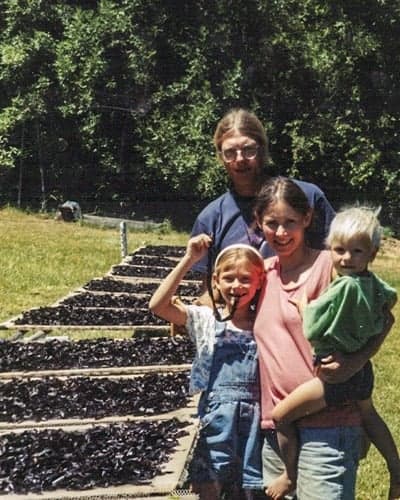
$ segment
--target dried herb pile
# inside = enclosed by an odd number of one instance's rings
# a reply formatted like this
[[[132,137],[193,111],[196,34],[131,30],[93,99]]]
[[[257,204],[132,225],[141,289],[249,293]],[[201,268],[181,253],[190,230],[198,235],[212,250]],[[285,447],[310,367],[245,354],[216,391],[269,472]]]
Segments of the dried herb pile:
[[[145,247],[139,249],[131,255],[152,255],[170,257],[182,257],[186,250],[186,246],[180,246],[158,245],[149,245]]]
[[[139,254],[135,254],[127,258],[125,262],[129,265],[151,266],[172,268],[176,266],[178,260],[171,258],[159,256],[152,256]]]
[[[161,465],[167,462],[177,445],[177,439],[188,433],[184,428],[187,424],[172,419],[167,421],[145,421],[126,424],[117,424],[105,426],[97,426],[83,432],[68,432],[58,429],[12,433],[0,435],[0,494],[8,493],[25,494],[29,492],[39,492],[63,489],[81,490],[96,487],[106,487],[127,484],[142,484],[151,481],[161,470]]]
[[[69,306],[57,306],[55,307],[43,307],[24,312],[21,317],[16,319],[15,324],[20,325],[48,325],[103,326],[123,326],[146,325],[166,325],[166,322],[152,314],[147,308],[141,309],[123,309],[99,308],[93,309],[81,307]]]
[[[166,326],[168,323],[150,312],[148,306],[150,296],[159,284],[160,280],[168,274],[179,258],[185,252],[185,247],[148,246],[130,255],[126,260],[136,265],[122,264],[113,266],[111,272],[114,277],[137,277],[136,283],[128,283],[121,279],[114,279],[108,276],[102,279],[93,280],[83,287],[88,291],[64,299],[59,305],[51,307],[41,307],[23,312],[21,316],[14,321],[15,325],[74,326],[103,326],[118,327],[151,325],[149,326]],[[201,292],[200,288],[201,274],[189,270],[185,278],[195,282],[183,284],[179,287],[178,294],[187,299],[197,297]],[[90,292],[99,291],[108,292],[101,295]],[[125,293],[125,295],[115,295],[116,291]]]
[[[101,418],[111,416],[132,416],[161,414],[181,408],[187,405],[189,397],[188,392],[188,372],[180,373],[152,374],[131,378],[73,377],[62,379],[51,377],[27,380],[15,379],[5,383],[0,383],[0,421],[7,422],[17,422],[27,420],[42,421],[52,419],[78,418]]]
[[[149,373],[134,377],[86,377],[69,375],[65,378],[48,377],[24,379],[15,377],[11,381],[0,383],[0,421],[7,422],[41,421],[71,418],[79,419],[124,416],[139,416],[142,420],[132,423],[105,425],[100,422],[88,429],[77,432],[67,432],[61,429],[27,431],[18,433],[0,434],[0,494],[14,493],[19,494],[34,493],[63,489],[79,490],[97,487],[109,487],[126,484],[146,484],[162,472],[162,467],[173,453],[180,437],[187,434],[188,421],[183,424],[175,419],[153,421],[145,418],[187,407],[189,400],[189,373],[185,371],[178,373]],[[113,272],[122,276],[136,276],[143,279],[129,281],[108,276],[88,282],[84,287],[86,291],[67,298],[58,307],[44,307],[24,312],[14,323],[18,325],[139,326],[168,325],[165,321],[151,314],[148,308],[149,297],[176,261],[185,251],[185,247],[151,246],[140,250],[131,256],[131,265],[114,266]],[[53,339],[42,342],[20,342],[0,341],[0,372],[82,369],[174,364],[178,365],[191,363],[194,356],[194,344],[186,337],[167,338],[137,337],[123,340],[100,339],[72,342]],[[201,294],[199,283],[185,283],[180,286],[179,294],[187,298]],[[199,275],[189,272],[186,278],[199,279]]]
[[[118,308],[136,308],[143,309],[148,307],[150,295],[144,295],[122,294],[118,295],[104,294],[80,293],[66,298],[59,304],[62,305],[80,307],[95,307]]]
[[[171,268],[151,266],[146,266],[126,265],[122,264],[120,265],[116,265],[112,267],[111,275],[122,276],[143,277],[148,278],[165,278],[171,270]],[[200,280],[201,276],[198,272],[192,271],[188,271],[183,279],[188,280]]]
[[[44,342],[16,342],[4,341],[0,342],[0,372],[42,370],[50,370],[80,368],[125,367],[130,366],[184,364],[191,363],[194,356],[194,347],[192,341],[187,337],[175,337],[172,341],[170,337],[139,337],[128,339],[119,340],[107,339],[87,339],[74,342],[70,341],[51,340]]]
[[[107,276],[103,278],[94,279],[85,284],[83,288],[90,291],[116,292],[139,293],[145,293],[152,294],[160,284],[157,282],[140,282],[134,283],[125,281]],[[192,283],[182,284],[178,289],[178,293],[184,296],[195,297],[201,294],[201,290],[200,284]]]

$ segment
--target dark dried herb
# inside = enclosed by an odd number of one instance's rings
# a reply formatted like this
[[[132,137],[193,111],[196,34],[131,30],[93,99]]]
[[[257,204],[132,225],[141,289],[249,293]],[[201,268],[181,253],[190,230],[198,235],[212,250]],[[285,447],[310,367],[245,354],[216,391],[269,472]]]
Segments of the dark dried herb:
[[[186,251],[186,247],[182,246],[157,245],[156,245],[149,245],[139,249],[132,254],[133,255],[141,254],[148,255],[152,255],[170,257],[182,257]]]
[[[157,278],[165,278],[171,270],[170,268],[160,267],[147,266],[125,265],[116,265],[112,267],[112,272],[111,274],[119,276],[132,276],[136,277]],[[201,274],[197,272],[191,270],[186,273],[185,278],[187,280],[194,280],[201,281]]]
[[[130,339],[116,340],[104,338],[96,339],[85,339],[78,341],[63,341],[55,339],[44,342],[18,342],[4,341],[0,343],[0,372],[15,371],[47,370],[79,368],[123,367],[130,366],[153,365],[178,365],[192,362],[194,355],[194,347],[192,341],[187,337],[175,337],[172,341],[170,337],[139,337]]]
[[[134,255],[126,259],[126,264],[131,265],[149,266],[158,267],[164,267],[171,268],[175,267],[178,261],[177,259],[160,256],[154,256],[139,254],[134,254]]]
[[[124,281],[120,279],[107,277],[100,279],[95,279],[90,281],[84,285],[84,289],[91,291],[121,292],[136,293],[147,293],[152,294],[159,285],[159,282],[141,282],[133,283]],[[178,290],[179,295],[194,297],[199,296],[201,292],[201,285],[196,283],[189,283],[187,284],[181,284]]]
[[[15,324],[44,325],[72,325],[95,326],[105,326],[154,325],[164,325],[168,323],[163,320],[155,316],[147,309],[123,309],[97,308],[93,309],[68,306],[57,306],[53,307],[42,307],[24,312],[21,317],[16,319]]]
[[[94,307],[117,308],[135,308],[142,309],[147,307],[151,296],[149,295],[141,295],[137,296],[132,294],[122,294],[118,295],[104,294],[81,293],[69,297],[60,302],[60,305],[65,305],[77,307]]]
[[[96,487],[106,487],[127,484],[138,485],[148,483],[161,472],[161,466],[166,463],[178,444],[178,439],[187,434],[187,424],[173,419],[166,421],[147,421],[115,425],[97,426],[83,432],[67,432],[57,429],[4,434],[0,435],[0,494],[12,493],[19,494],[36,493],[61,489],[81,490]]]
[[[77,418],[101,418],[109,416],[144,415],[151,415],[165,413],[185,406],[188,402],[188,372],[181,373],[149,374],[132,378],[80,377],[71,377],[64,379],[49,377],[28,380],[14,379],[5,383],[0,383],[0,421],[13,422],[28,420],[42,421],[52,419]]]
[[[109,277],[105,277],[101,279],[94,279],[85,284],[83,288],[90,291],[124,292],[133,293],[153,293],[157,287],[159,283],[150,282],[152,283],[132,283]]]
[[[148,309],[149,295],[145,296],[121,295],[117,296],[108,294],[101,295],[86,293],[66,298],[58,307],[43,307],[23,312],[21,316],[15,320],[15,324],[37,325],[118,326],[167,325],[165,321],[153,315]],[[141,249],[130,257],[130,261],[138,265],[117,265],[112,267],[112,275],[131,276],[160,279],[165,277],[177,260],[184,252],[185,247],[155,246],[151,246]],[[94,290],[119,291],[141,293],[152,294],[160,282],[146,283],[128,283],[108,277],[101,280],[94,280],[85,285],[86,289]],[[193,271],[188,271],[186,279],[200,282],[193,284],[189,283],[181,285],[178,290],[178,294],[187,299],[197,296],[201,293],[200,287],[201,275]]]

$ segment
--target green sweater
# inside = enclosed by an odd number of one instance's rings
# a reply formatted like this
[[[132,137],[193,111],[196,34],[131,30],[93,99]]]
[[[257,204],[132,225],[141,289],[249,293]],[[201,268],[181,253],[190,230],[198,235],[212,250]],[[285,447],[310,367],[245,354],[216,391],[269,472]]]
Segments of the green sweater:
[[[385,318],[384,309],[390,310],[396,302],[397,298],[396,290],[369,271],[366,275],[338,276],[329,286],[320,297],[306,306],[303,316],[304,331],[306,336],[312,344],[317,355],[323,355],[337,351],[346,353],[359,350],[371,337],[379,334],[383,331]]]

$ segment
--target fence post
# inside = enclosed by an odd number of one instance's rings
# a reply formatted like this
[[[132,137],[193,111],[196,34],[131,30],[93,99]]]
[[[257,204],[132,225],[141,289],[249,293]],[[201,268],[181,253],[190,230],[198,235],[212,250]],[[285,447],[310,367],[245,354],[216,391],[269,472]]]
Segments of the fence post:
[[[126,257],[128,253],[127,236],[127,225],[125,221],[121,221],[123,222],[120,222],[120,243],[121,253],[122,259]]]

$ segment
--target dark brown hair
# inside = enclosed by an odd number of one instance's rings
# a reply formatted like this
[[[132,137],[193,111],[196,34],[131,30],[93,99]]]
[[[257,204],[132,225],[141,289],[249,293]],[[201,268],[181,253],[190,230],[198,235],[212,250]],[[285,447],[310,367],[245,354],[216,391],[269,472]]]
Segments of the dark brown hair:
[[[279,201],[283,201],[289,205],[294,210],[300,214],[306,216],[310,211],[311,207],[305,194],[301,188],[293,181],[284,177],[275,177],[267,180],[262,186],[256,198],[254,206],[254,213],[257,221],[260,221],[265,212],[267,211],[270,205]]]

